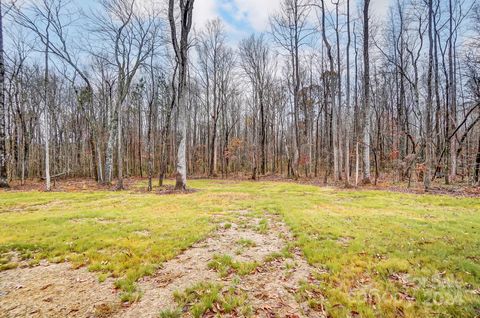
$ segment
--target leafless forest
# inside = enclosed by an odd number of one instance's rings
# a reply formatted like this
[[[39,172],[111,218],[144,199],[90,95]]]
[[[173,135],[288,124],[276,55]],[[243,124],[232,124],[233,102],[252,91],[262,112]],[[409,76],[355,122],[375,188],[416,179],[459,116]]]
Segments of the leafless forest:
[[[269,174],[292,178],[315,178],[327,184],[354,185],[385,180],[404,183],[419,182],[427,189],[435,183],[479,185],[480,175],[480,4],[467,0],[392,0],[387,16],[380,20],[373,14],[370,0],[282,0],[281,10],[271,15],[269,31],[252,35],[236,41],[220,18],[198,27],[191,18],[197,4],[194,0],[160,1],[153,6],[139,0],[102,0],[87,8],[80,8],[80,1],[44,0],[29,2],[1,0],[2,27],[0,70],[0,186],[6,186],[14,180],[43,178],[49,191],[52,178],[61,176],[94,178],[99,182],[123,187],[123,178],[134,176],[149,177],[149,185],[175,175],[178,189],[186,188],[187,176],[249,177],[256,179]]]

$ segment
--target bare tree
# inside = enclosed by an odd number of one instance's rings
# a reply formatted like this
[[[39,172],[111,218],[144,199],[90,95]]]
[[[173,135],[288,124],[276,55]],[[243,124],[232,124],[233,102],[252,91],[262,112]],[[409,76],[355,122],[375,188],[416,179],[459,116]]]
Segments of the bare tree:
[[[363,61],[364,65],[363,84],[363,97],[364,101],[363,118],[363,183],[370,183],[370,112],[370,75],[369,68],[370,64],[369,53],[369,10],[370,0],[364,0],[363,13]]]
[[[433,0],[428,0],[428,29],[429,45],[428,62],[427,85],[426,113],[425,120],[425,163],[424,186],[425,190],[429,190],[431,183],[431,173],[433,158],[432,122],[431,118],[432,114],[432,106],[433,102],[432,91],[433,58],[434,39],[433,36]]]
[[[117,178],[120,189],[124,177],[148,175],[151,191],[153,174],[157,174],[160,181],[176,172],[179,190],[186,187],[186,170],[193,175],[215,175],[221,171],[222,178],[251,173],[253,177],[270,173],[299,177],[323,177],[324,184],[345,178],[347,186],[351,172],[355,173],[355,183],[370,179],[370,164],[375,163],[375,179],[414,180],[430,173],[430,183],[443,176],[449,182],[456,182],[454,175],[474,182],[480,170],[477,160],[479,128],[478,99],[478,23],[462,24],[464,17],[478,15],[478,5],[470,12],[468,2],[399,0],[394,3],[384,25],[371,25],[368,9],[372,0],[364,2],[358,13],[350,10],[351,1],[342,2],[283,0],[281,10],[271,18],[272,44],[260,33],[239,42],[238,49],[233,48],[219,22],[210,23],[198,37],[197,58],[189,59],[192,1],[172,0],[166,17],[157,16],[134,0],[103,0],[93,17],[77,14],[76,3],[65,0],[39,0],[14,9],[13,18],[4,31],[7,45],[4,56],[2,140],[5,180],[45,178],[46,162],[51,171],[52,185],[59,176],[89,177],[107,181]],[[171,26],[171,47],[161,45],[159,25]],[[318,7],[318,22],[308,16]],[[433,50],[426,48],[427,30]],[[363,20],[363,30],[356,28],[358,20]],[[363,47],[357,39],[363,33]],[[357,160],[350,162],[350,152]]]
[[[102,16],[97,19],[99,26],[98,30],[101,39],[113,42],[113,51],[106,58],[112,58],[112,64],[116,70],[116,91],[115,102],[111,116],[106,153],[105,176],[105,181],[110,184],[113,174],[113,151],[116,139],[119,154],[118,159],[118,179],[116,187],[119,190],[123,189],[123,160],[121,155],[122,149],[122,134],[119,128],[124,105],[127,98],[133,81],[139,69],[147,59],[151,53],[156,36],[157,22],[155,16],[141,14],[136,11],[134,0],[108,0],[103,3],[105,11],[109,13],[109,17]]]
[[[211,136],[209,142],[209,152],[210,156],[209,163],[209,176],[216,176],[217,172],[217,166],[218,156],[217,145],[218,141],[217,137],[218,125],[220,117],[220,113],[222,106],[220,102],[219,90],[221,85],[220,81],[220,63],[226,53],[228,54],[225,45],[225,32],[220,19],[207,22],[205,29],[200,35],[198,49],[200,64],[202,67],[202,82],[204,83],[205,93],[206,107],[211,119]]]
[[[150,97],[148,101],[148,110],[147,123],[148,127],[147,134],[147,152],[148,157],[147,161],[148,187],[148,191],[152,191],[153,165],[153,157],[152,153],[153,149],[153,143],[154,123],[158,100],[157,91],[157,83],[155,74],[154,65],[154,51],[153,49],[150,58],[150,64],[149,66],[151,86]]]
[[[178,128],[180,132],[180,139],[177,157],[177,171],[175,188],[178,190],[185,190],[187,185],[186,147],[187,130],[186,115],[187,72],[188,62],[188,53],[189,49],[188,36],[191,30],[193,9],[194,0],[179,0],[180,18],[180,40],[178,37],[175,16],[175,0],[169,0],[169,5],[168,14],[171,31],[171,38],[173,47],[175,54],[178,67],[178,81],[176,93],[176,97],[178,109]]]
[[[5,124],[5,64],[4,59],[3,36],[3,20],[2,7],[2,3],[0,0],[0,188],[8,188],[9,186],[7,178],[7,162]]]
[[[321,0],[321,13],[322,39],[326,48],[329,65],[329,72],[324,74],[327,79],[327,88],[328,92],[327,94],[331,107],[331,120],[333,143],[333,156],[334,176],[334,180],[338,181],[340,177],[339,161],[338,159],[339,155],[338,130],[338,123],[337,118],[339,118],[339,112],[336,106],[336,95],[335,91],[336,87],[336,83],[338,80],[340,86],[339,78],[340,74],[336,73],[334,67],[334,62],[331,45],[326,35],[327,29],[325,20],[326,20],[325,0]],[[338,17],[338,2],[336,3],[337,13],[337,19]],[[339,91],[338,99],[341,100],[341,92]],[[338,72],[340,69],[340,61],[337,62],[339,63]],[[337,40],[338,38],[338,25],[337,27]]]
[[[50,136],[49,113],[50,104],[49,97],[49,45],[50,39],[49,35],[51,22],[50,15],[50,11],[48,11],[47,20],[45,31],[46,36],[45,49],[45,62],[44,85],[44,109],[43,113],[44,117],[44,131],[45,153],[45,170],[46,192],[51,190],[50,160]]]
[[[89,140],[93,162],[99,161],[95,136],[99,133],[95,123],[93,104],[94,90],[90,79],[86,71],[80,66],[78,52],[75,52],[71,44],[68,35],[74,20],[78,18],[74,16],[68,11],[69,2],[62,0],[44,0],[39,3],[34,3],[25,10],[16,7],[16,17],[18,23],[35,34],[52,55],[64,62],[72,68],[76,75],[78,75],[84,83],[86,89],[75,89],[79,103],[80,108],[87,122],[89,129]],[[101,173],[101,166],[95,164],[94,167],[95,180],[101,181],[103,177]],[[47,23],[47,20],[50,25],[49,32],[40,28],[41,23]]]
[[[271,73],[271,58],[269,49],[263,35],[258,36],[252,35],[252,36],[241,41],[240,46],[240,63],[243,70],[247,75],[251,83],[255,100],[255,105],[258,105],[260,116],[260,157],[261,167],[260,165],[261,174],[265,174],[267,167],[266,141],[267,127],[267,107],[266,96],[269,83],[269,77]]]
[[[299,126],[300,100],[301,81],[300,68],[300,50],[308,42],[308,38],[312,33],[307,24],[308,22],[307,18],[310,11],[310,8],[304,0],[283,0],[281,10],[279,14],[272,17],[271,22],[272,34],[276,43],[288,52],[291,71],[291,83],[293,99],[293,104],[294,130],[295,140],[293,162],[293,172],[295,177],[298,177],[299,164],[302,146]]]
[[[350,71],[351,67],[350,66],[350,51],[351,41],[350,18],[350,0],[347,0],[347,13],[346,11],[347,19],[347,33],[346,56],[346,89],[345,87],[346,93],[346,113],[348,114],[351,108],[351,103],[350,96],[351,92]],[[345,141],[346,148],[345,151],[345,183],[348,187],[350,184],[350,141],[348,137],[348,128],[346,128],[345,133],[347,137]]]

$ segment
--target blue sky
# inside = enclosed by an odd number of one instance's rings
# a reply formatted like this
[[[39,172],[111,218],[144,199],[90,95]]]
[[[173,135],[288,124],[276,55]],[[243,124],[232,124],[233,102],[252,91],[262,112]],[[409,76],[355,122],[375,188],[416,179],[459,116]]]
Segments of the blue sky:
[[[197,29],[202,27],[207,21],[218,17],[225,23],[229,35],[234,38],[246,36],[254,32],[262,32],[267,30],[269,25],[269,16],[278,11],[283,0],[195,0],[194,11],[194,22]],[[389,4],[395,0],[371,0],[371,4],[372,12],[378,17],[384,17],[387,12]],[[81,8],[87,13],[98,5],[99,0],[71,0],[72,7]],[[165,6],[167,2],[166,0],[136,0],[139,6]],[[352,11],[364,0],[350,0]],[[332,0],[325,0],[326,5],[333,8]],[[17,0],[18,3],[35,1],[37,0]],[[340,0],[341,5],[345,4],[346,0]]]
[[[268,17],[272,14],[279,10],[280,6],[281,0],[195,0],[194,17],[195,23],[198,28],[204,25],[206,21],[218,17],[222,19],[228,27],[229,31],[234,36],[242,34],[249,34],[253,32],[260,32],[268,30]],[[371,0],[371,7],[373,14],[379,18],[386,17],[391,0]],[[357,0],[351,0],[351,4],[352,12],[357,6]],[[330,0],[325,0],[326,4],[333,7]]]
[[[194,25],[197,30],[203,27],[208,20],[219,18],[224,22],[229,40],[234,43],[252,33],[268,31],[269,27],[269,17],[280,9],[282,0],[195,0],[194,9]],[[397,1],[395,0],[371,0],[371,13],[378,19],[384,19],[387,15],[389,6]],[[82,9],[87,13],[94,11],[99,4],[99,0],[71,0],[72,7]],[[136,0],[140,7],[162,6],[163,8],[167,4],[167,0]],[[363,2],[363,0],[350,0],[352,15]],[[334,7],[331,0],[324,0],[328,8],[333,11]],[[345,6],[346,0],[339,0],[341,5]],[[21,3],[22,1],[29,2],[38,0],[17,0]],[[317,19],[313,15],[311,19]],[[469,2],[474,0],[466,0]]]

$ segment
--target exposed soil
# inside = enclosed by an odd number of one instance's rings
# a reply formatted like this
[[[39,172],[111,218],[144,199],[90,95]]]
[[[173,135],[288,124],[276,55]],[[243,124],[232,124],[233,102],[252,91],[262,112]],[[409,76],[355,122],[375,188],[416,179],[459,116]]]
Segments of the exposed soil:
[[[154,193],[160,195],[184,194],[189,194],[194,193],[199,191],[198,189],[190,188],[190,187],[186,189],[182,190],[178,190],[174,188],[176,187],[172,185],[162,185],[164,186],[154,188],[154,191],[150,192],[150,193]],[[137,188],[133,190],[138,193],[149,193],[148,191],[146,187],[137,187]]]
[[[43,262],[39,266],[28,268],[19,268],[0,272],[0,317],[94,317],[106,311],[114,311],[118,309],[118,296],[113,286],[113,280],[107,280],[100,284],[96,274],[88,272],[85,268],[73,270],[68,263],[56,264],[50,264]]]
[[[308,265],[299,250],[294,249],[291,258],[276,257],[266,262],[265,257],[282,251],[293,238],[284,224],[275,215],[266,215],[262,217],[268,220],[266,229],[259,230],[260,217],[253,216],[247,211],[232,212],[234,221],[220,225],[219,230],[207,239],[197,243],[180,255],[164,264],[153,276],[143,278],[138,283],[138,288],[143,294],[139,302],[127,306],[119,304],[119,300],[111,279],[99,284],[96,275],[83,269],[75,270],[69,269],[69,264],[52,264],[30,268],[16,269],[0,272],[0,317],[131,317],[138,318],[157,317],[162,310],[178,308],[173,297],[174,291],[181,291],[200,282],[211,282],[229,286],[235,278],[237,288],[247,295],[254,317],[324,317],[323,313],[314,311],[304,303],[298,303],[295,296],[300,281],[313,281],[312,274],[315,269]],[[250,274],[242,276],[232,273],[223,278],[215,271],[207,267],[214,255],[228,254],[239,262],[257,262],[261,265]],[[234,312],[221,317],[241,317],[239,313]],[[239,243],[242,238],[252,244],[243,245]],[[184,317],[190,317],[188,313],[184,313]],[[213,314],[207,313],[209,317]]]
[[[296,302],[294,295],[300,280],[309,281],[312,270],[303,258],[299,251],[295,251],[292,259],[278,259],[264,264],[264,258],[273,253],[281,251],[292,238],[286,227],[272,216],[270,216],[268,230],[263,234],[255,230],[260,219],[246,216],[248,213],[239,212],[238,220],[227,228],[223,227],[211,237],[196,244],[176,258],[164,264],[163,268],[152,277],[148,277],[139,282],[139,287],[144,293],[142,299],[137,303],[118,313],[117,317],[156,317],[160,311],[167,309],[175,309],[176,305],[173,298],[173,291],[182,290],[203,281],[214,282],[222,284],[229,284],[234,277],[241,280],[237,287],[247,294],[255,317],[289,317],[302,316],[306,313],[310,317],[320,317],[312,312],[307,313],[308,306]],[[249,262],[256,261],[263,264],[253,273],[239,278],[233,274],[223,279],[214,271],[208,268],[208,264],[215,254],[219,255],[226,254],[233,256],[236,261],[243,262]],[[242,239],[247,239],[254,242],[254,246],[242,247],[236,242]],[[293,268],[287,269],[286,263],[290,263]]]

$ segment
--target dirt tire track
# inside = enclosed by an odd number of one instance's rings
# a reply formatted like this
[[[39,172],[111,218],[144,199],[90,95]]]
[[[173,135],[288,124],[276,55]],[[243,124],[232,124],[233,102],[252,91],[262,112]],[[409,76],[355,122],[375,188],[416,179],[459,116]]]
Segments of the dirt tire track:
[[[118,304],[118,293],[113,288],[113,279],[100,284],[94,273],[89,273],[86,269],[72,270],[67,263],[10,270],[0,273],[0,317],[93,317],[138,318],[157,317],[162,310],[178,308],[172,295],[176,291],[181,291],[198,283],[203,282],[219,283],[225,286],[231,285],[234,278],[239,281],[236,285],[242,292],[246,293],[253,317],[324,317],[321,313],[312,311],[305,303],[297,303],[295,295],[301,281],[311,281],[314,270],[306,261],[298,249],[294,249],[291,258],[276,257],[265,263],[265,257],[281,253],[293,238],[286,226],[279,217],[271,214],[257,215],[247,211],[236,211],[228,215],[234,219],[229,223],[222,223],[214,234],[202,241],[197,243],[173,259],[167,262],[154,275],[140,279],[137,285],[143,296],[137,303],[126,306]],[[261,264],[254,272],[241,277],[234,274],[221,278],[217,272],[207,267],[215,254],[219,255],[226,254],[232,256],[236,262],[257,262]],[[242,239],[253,241],[255,246],[241,246],[237,242]],[[268,226],[266,230],[258,231],[261,219],[267,220]],[[240,317],[237,313],[222,315],[222,317]],[[16,288],[15,284],[21,284],[22,288]],[[184,313],[183,317],[189,317],[189,313]]]
[[[229,285],[234,277],[239,278],[240,282],[237,287],[247,294],[255,317],[322,317],[322,315],[309,309],[306,304],[299,304],[295,298],[295,292],[299,286],[299,282],[311,280],[311,273],[315,270],[306,262],[298,248],[294,251],[292,259],[281,259],[277,258],[269,262],[264,262],[265,258],[273,253],[281,252],[293,238],[286,226],[274,215],[265,214],[264,218],[268,219],[268,229],[264,234],[256,230],[262,217],[254,217],[249,215],[248,211],[236,212],[237,219],[227,228],[221,225],[219,230],[212,236],[205,240],[196,244],[174,259],[164,264],[163,268],[153,276],[142,279],[139,283],[139,288],[143,293],[142,299],[137,303],[118,313],[116,317],[158,317],[159,312],[167,309],[174,310],[177,306],[172,295],[176,291],[181,291],[203,281]],[[208,264],[215,254],[227,254],[233,257],[236,261],[245,262],[257,261],[262,264],[254,273],[240,277],[232,275],[222,279],[216,272],[208,268]],[[247,239],[254,242],[256,246],[243,248],[242,253],[237,255],[234,250],[238,247],[237,241],[241,239]],[[238,317],[237,314],[228,315],[223,313],[221,317]],[[292,268],[287,268],[286,263],[293,264]],[[189,317],[187,313],[183,316]]]

